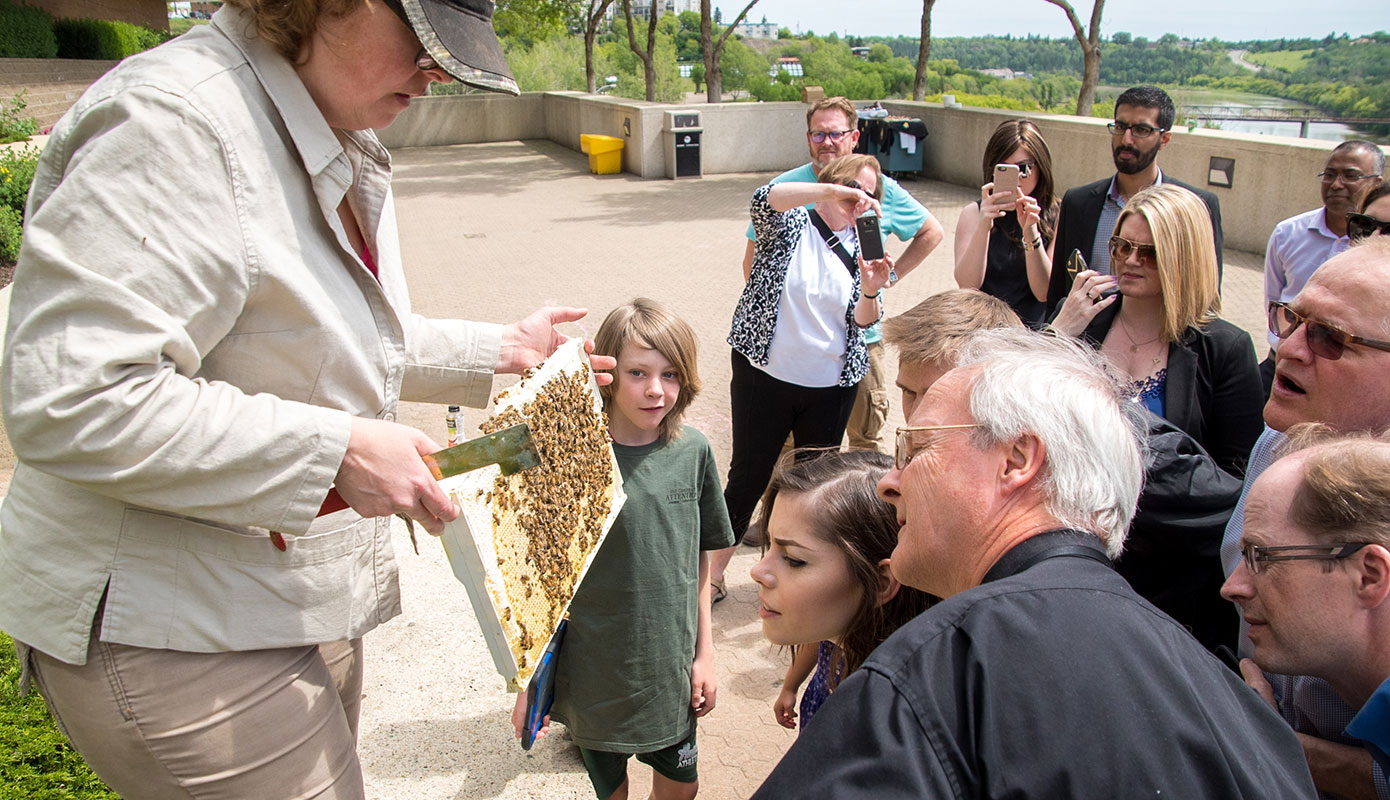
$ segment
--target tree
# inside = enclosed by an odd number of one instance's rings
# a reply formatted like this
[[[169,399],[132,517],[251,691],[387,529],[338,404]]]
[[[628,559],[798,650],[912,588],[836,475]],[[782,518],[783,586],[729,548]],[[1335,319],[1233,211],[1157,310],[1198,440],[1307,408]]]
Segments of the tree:
[[[529,43],[544,40],[555,34],[564,31],[574,4],[573,0],[498,0],[493,19],[493,25],[499,37],[519,38]]]
[[[1074,34],[1083,52],[1083,77],[1075,113],[1079,116],[1090,116],[1091,111],[1099,78],[1101,56],[1100,45],[1100,26],[1104,0],[1094,0],[1090,23],[1089,35],[1083,28],[1071,4],[1065,0],[1045,0],[1049,3],[1057,6],[1065,12]]]
[[[605,13],[615,0],[588,0],[583,16],[583,22],[585,54],[585,72],[588,93],[596,93],[596,88],[594,61],[594,47],[600,25],[603,21]]]
[[[696,92],[699,92],[701,86],[704,82],[705,78],[705,69],[703,64],[697,64],[692,66],[691,71],[691,79],[694,83]]]
[[[700,0],[701,12],[701,46],[705,64],[707,93],[707,102],[714,103],[721,102],[723,87],[720,59],[726,42],[737,26],[759,0],[749,0],[731,24],[722,30],[716,40],[714,28],[720,17],[719,9],[715,9],[712,17],[711,10],[711,0]]]
[[[928,62],[931,42],[931,12],[936,0],[923,0],[923,9],[921,19],[921,26],[916,68],[913,84],[913,92],[912,96],[914,101],[922,101],[925,97],[927,81]]]
[[[1117,32],[1112,35],[1111,40],[1114,43],[1118,45],[1127,45],[1131,43],[1132,39],[1131,33],[1127,32]]]
[[[635,33],[631,9],[631,0],[622,0],[622,6],[625,19],[629,47],[642,63],[645,83],[645,99],[650,102],[656,100],[656,74],[654,53],[657,41],[657,23],[660,15],[657,0],[650,0],[648,19],[648,27],[645,48],[639,48]]]

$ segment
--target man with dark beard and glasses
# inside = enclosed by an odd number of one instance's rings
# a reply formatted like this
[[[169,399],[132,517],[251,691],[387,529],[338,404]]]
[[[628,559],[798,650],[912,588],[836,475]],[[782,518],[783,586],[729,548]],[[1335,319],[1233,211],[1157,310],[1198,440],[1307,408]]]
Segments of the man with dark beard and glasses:
[[[1111,177],[1068,190],[1062,199],[1054,247],[1054,267],[1051,274],[1047,299],[1049,317],[1071,289],[1074,275],[1064,267],[1073,250],[1079,250],[1090,268],[1104,274],[1110,274],[1108,241],[1121,211],[1129,198],[1139,191],[1152,185],[1171,183],[1190,190],[1205,202],[1212,219],[1218,270],[1221,266],[1223,241],[1219,203],[1215,195],[1164,175],[1156,163],[1157,154],[1169,143],[1175,113],[1174,104],[1166,92],[1156,87],[1142,86],[1127,89],[1116,101],[1114,121],[1110,123],[1112,156],[1117,172]]]

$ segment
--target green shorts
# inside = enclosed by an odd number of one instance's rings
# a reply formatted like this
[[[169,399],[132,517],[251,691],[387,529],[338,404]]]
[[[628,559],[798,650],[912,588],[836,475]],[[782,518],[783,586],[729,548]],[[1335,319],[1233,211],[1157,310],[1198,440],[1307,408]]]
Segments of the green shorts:
[[[682,783],[694,783],[698,777],[698,748],[696,742],[696,733],[694,729],[686,739],[676,744],[658,751],[634,754],[639,761],[652,767],[654,771],[671,780]],[[598,798],[605,800],[614,794],[627,778],[627,761],[633,754],[591,750],[580,746],[581,755]]]

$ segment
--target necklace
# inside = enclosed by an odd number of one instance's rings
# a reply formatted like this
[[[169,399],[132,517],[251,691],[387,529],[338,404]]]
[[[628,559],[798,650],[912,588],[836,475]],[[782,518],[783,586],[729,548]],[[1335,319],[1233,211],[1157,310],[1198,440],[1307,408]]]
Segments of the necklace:
[[[1129,351],[1132,355],[1137,355],[1141,347],[1152,344],[1160,339],[1162,335],[1162,330],[1153,337],[1147,340],[1141,342],[1137,342],[1131,333],[1128,326],[1122,319],[1117,316],[1116,320],[1119,324],[1121,331],[1130,342]],[[1154,367],[1158,367],[1161,362],[1161,350],[1160,354],[1156,354],[1150,359]]]

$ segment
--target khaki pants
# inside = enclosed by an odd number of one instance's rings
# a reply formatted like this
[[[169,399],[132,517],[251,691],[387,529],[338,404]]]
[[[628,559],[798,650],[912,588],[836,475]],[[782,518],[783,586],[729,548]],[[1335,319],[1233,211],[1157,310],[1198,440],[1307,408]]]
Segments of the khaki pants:
[[[355,743],[362,678],[362,639],[315,646],[227,653],[191,653],[107,644],[97,641],[98,617],[85,666],[69,665],[25,646],[33,676],[55,720],[99,777],[124,798],[259,798],[308,798],[361,800],[365,794]]]
[[[881,437],[883,428],[887,419],[889,406],[888,389],[885,379],[887,357],[884,344],[880,341],[867,344],[869,359],[869,371],[860,382],[857,396],[847,426],[848,443],[851,448],[868,449],[883,451]]]

